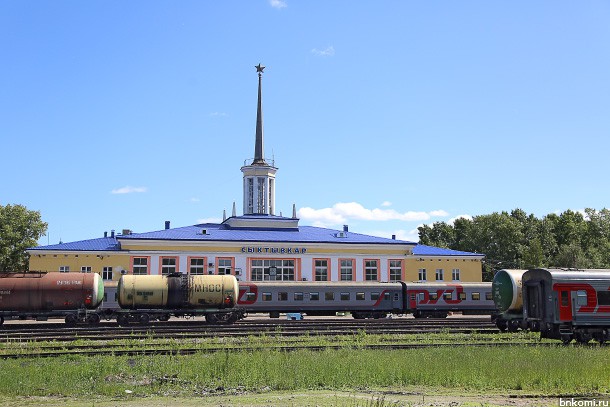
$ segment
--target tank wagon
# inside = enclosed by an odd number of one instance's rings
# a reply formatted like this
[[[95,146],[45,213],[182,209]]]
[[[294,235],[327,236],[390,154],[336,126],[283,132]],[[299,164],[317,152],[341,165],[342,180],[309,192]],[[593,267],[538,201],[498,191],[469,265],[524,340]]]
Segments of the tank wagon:
[[[492,315],[492,318],[495,322],[497,327],[502,331],[516,332],[519,328],[526,329],[523,319],[522,277],[526,270],[521,270],[503,269],[496,273],[492,282],[492,297],[498,312]]]
[[[397,315],[411,313],[418,318],[444,318],[451,312],[460,312],[464,314],[475,314],[490,315],[495,309],[491,296],[491,283],[457,283],[453,284],[437,283],[417,283],[395,282],[390,283],[370,282],[247,282],[240,284],[238,306],[248,313],[268,313],[272,317],[279,317],[280,313],[301,313],[311,316],[336,315],[337,312],[350,312],[355,319],[370,318],[383,318],[391,314]]]
[[[28,273],[0,273],[0,325],[7,319],[27,319],[46,320],[50,318],[65,318],[65,322],[71,325],[81,322],[86,322],[92,324],[98,323],[100,318],[96,310],[104,295],[104,288],[102,278],[96,273],[63,273],[57,272],[43,273],[32,272]]]
[[[565,343],[569,343],[574,339],[580,343],[586,343],[593,339],[602,344],[610,339],[610,270],[593,270],[571,271],[552,269],[532,269],[524,273],[522,278],[523,288],[523,312],[524,320],[530,330],[540,332],[541,338],[559,339]]]
[[[236,278],[231,275],[187,275],[180,273],[166,275],[122,275],[117,286],[117,301],[120,309],[115,310],[117,321],[121,326],[134,322],[145,324],[153,320],[167,321],[171,316],[184,317],[205,316],[207,321],[211,323],[224,322],[233,322],[243,317],[243,312],[234,308],[239,290]]]

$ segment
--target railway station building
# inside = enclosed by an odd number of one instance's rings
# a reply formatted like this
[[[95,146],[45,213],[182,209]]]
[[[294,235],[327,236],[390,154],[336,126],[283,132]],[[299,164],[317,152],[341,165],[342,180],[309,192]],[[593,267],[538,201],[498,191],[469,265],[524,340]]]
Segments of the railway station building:
[[[294,205],[291,218],[275,215],[275,179],[278,168],[264,158],[262,106],[262,75],[264,67],[259,64],[256,68],[258,73],[258,101],[254,159],[250,164],[240,167],[243,174],[243,215],[238,216],[234,203],[232,216],[224,218],[221,223],[209,223],[173,228],[169,220],[158,230],[140,233],[124,230],[120,234],[113,231],[101,237],[80,241],[28,248],[31,271],[98,272],[106,282],[110,283],[118,280],[122,274],[168,274],[177,272],[193,274],[233,274],[241,281],[375,281],[482,282],[482,254],[457,251],[421,245],[389,237],[385,238],[355,233],[346,224],[340,230],[300,225]]]

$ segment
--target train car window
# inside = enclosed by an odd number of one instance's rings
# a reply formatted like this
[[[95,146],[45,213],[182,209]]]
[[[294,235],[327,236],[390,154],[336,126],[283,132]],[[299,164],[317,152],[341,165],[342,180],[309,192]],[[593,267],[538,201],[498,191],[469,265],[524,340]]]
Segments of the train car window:
[[[459,295],[459,299],[462,300],[466,300],[466,293],[462,292],[460,292]]]
[[[598,305],[610,305],[610,291],[598,291],[597,294]]]
[[[486,292],[485,294],[486,300],[490,301],[493,300],[492,293],[490,292]]]
[[[371,300],[375,301],[379,299],[380,293],[376,292],[373,292],[370,294]]]
[[[568,291],[561,291],[560,294],[560,298],[561,306],[568,306],[569,304],[568,295]]]
[[[587,295],[586,291],[582,290],[578,290],[580,291],[577,291],[577,295],[576,304],[580,306],[587,305],[588,301],[587,299]]]
[[[328,301],[334,301],[335,296],[334,294],[336,293],[332,292],[325,292],[325,300]]]
[[[471,293],[471,298],[473,301],[477,301],[480,300],[480,293],[476,292],[472,292],[474,293]]]
[[[319,301],[319,299],[320,297],[318,292],[310,292],[310,301]]]
[[[262,300],[265,301],[272,301],[272,294],[268,292],[264,292],[263,294],[262,292]]]
[[[439,300],[438,299],[438,294],[436,293],[430,293],[429,295],[429,299],[433,301]]]
[[[452,300],[452,293],[450,292],[448,293],[444,293],[443,295],[443,299],[446,300]]]
[[[349,301],[350,299],[350,293],[348,292],[344,292],[340,293],[340,299],[343,301]]]
[[[278,292],[278,301],[287,301],[288,299],[288,293],[286,292]]]
[[[256,298],[256,293],[252,292],[247,292],[246,295],[246,300],[249,301],[254,301]]]
[[[365,293],[363,292],[359,292],[357,293],[356,294],[356,300],[359,301],[365,300]]]
[[[294,300],[297,301],[303,301],[304,296],[302,292],[295,292],[294,295]]]
[[[384,296],[384,300],[389,301],[391,297],[390,293],[385,293]]]

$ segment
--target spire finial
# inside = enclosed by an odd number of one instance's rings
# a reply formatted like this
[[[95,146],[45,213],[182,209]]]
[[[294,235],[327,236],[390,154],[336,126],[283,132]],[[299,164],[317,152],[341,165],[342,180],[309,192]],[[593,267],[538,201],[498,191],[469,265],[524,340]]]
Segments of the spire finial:
[[[262,74],[266,66],[263,66],[259,63],[256,67],[259,79],[258,84],[258,95],[257,114],[256,129],[255,152],[254,159],[251,165],[267,165],[264,158],[263,125],[262,98]]]

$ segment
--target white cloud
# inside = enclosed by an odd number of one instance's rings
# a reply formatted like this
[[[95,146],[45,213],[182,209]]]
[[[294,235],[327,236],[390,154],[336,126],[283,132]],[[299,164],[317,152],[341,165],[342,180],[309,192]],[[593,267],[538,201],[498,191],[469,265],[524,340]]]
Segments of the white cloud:
[[[274,8],[280,9],[283,8],[287,7],[287,5],[285,1],[283,0],[269,0],[269,4]]]
[[[361,204],[354,202],[348,203],[337,203],[330,208],[316,209],[308,207],[298,209],[298,217],[304,220],[310,221],[317,225],[338,225],[346,222],[350,219],[369,221],[389,221],[393,220],[406,221],[422,221],[430,219],[433,216],[448,216],[445,211],[439,210],[428,212],[423,212],[409,211],[401,213],[393,209],[370,209],[364,208]]]
[[[208,116],[213,117],[228,117],[228,114],[223,112],[213,112],[208,114],[210,115]]]
[[[381,205],[383,207],[388,207],[392,205],[392,203],[388,201],[384,201]]]
[[[189,199],[190,202],[195,203],[200,202],[200,199],[196,197],[193,197]]]
[[[147,192],[147,188],[145,187],[137,187],[125,186],[111,191],[112,194],[123,194],[138,193],[142,193]]]
[[[334,56],[335,52],[335,50],[333,46],[328,46],[327,48],[323,50],[319,50],[316,48],[312,49],[311,51],[314,55],[326,57],[324,56]]]

